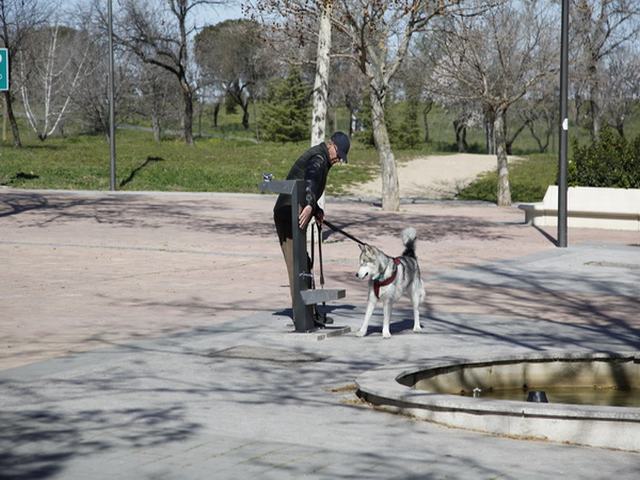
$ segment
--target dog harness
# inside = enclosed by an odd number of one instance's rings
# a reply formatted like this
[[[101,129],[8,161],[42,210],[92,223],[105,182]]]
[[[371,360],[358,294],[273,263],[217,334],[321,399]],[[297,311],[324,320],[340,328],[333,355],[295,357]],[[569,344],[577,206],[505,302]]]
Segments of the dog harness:
[[[374,280],[373,286],[375,295],[379,300],[380,287],[386,286],[391,284],[395,280],[397,273],[397,267],[401,262],[399,257],[393,258],[394,266],[392,275],[388,278],[382,281],[378,280]]]

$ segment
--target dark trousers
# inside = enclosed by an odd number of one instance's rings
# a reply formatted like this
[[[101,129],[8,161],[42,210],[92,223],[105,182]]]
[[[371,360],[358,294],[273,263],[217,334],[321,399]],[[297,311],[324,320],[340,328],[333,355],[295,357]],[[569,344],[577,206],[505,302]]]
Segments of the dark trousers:
[[[292,214],[290,206],[285,206],[274,210],[274,221],[280,245],[284,258],[287,270],[289,280],[291,303],[293,309],[294,290],[294,274],[293,235]],[[304,277],[307,288],[311,288],[311,277]],[[307,255],[307,267],[305,271],[308,273],[310,271],[311,261]],[[306,231],[301,233],[306,236]],[[297,223],[294,228],[298,228]]]

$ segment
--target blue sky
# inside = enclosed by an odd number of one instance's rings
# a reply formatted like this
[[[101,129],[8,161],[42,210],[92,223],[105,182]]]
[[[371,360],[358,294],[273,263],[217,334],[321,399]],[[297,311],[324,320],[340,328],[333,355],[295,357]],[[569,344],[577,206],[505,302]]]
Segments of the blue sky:
[[[218,23],[224,20],[238,18],[242,18],[242,10],[239,2],[235,2],[231,5],[223,5],[206,7],[202,7],[199,13],[203,15],[202,20],[205,20],[205,24],[213,24]]]
[[[227,19],[242,18],[242,11],[240,1],[231,1],[221,5],[203,6],[199,8],[196,16],[198,25],[208,25],[218,23]],[[76,3],[80,5],[87,5],[92,3],[92,0],[75,0]],[[113,5],[114,11],[118,6],[119,0],[113,0]],[[67,6],[68,2],[62,0],[61,5]]]

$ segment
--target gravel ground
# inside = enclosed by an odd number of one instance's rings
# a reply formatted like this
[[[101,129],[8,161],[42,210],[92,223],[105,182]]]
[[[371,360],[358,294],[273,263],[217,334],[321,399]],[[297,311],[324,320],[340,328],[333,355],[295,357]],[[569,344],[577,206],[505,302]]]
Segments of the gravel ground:
[[[480,174],[495,169],[497,163],[495,155],[470,154],[455,154],[453,155],[439,155],[419,157],[399,166],[398,173],[401,197],[407,197],[437,199],[451,199],[463,188],[469,184]],[[379,175],[376,179],[357,185],[350,189],[349,194],[354,196],[369,197],[380,197],[381,179]],[[510,157],[509,161],[513,161],[516,157]]]

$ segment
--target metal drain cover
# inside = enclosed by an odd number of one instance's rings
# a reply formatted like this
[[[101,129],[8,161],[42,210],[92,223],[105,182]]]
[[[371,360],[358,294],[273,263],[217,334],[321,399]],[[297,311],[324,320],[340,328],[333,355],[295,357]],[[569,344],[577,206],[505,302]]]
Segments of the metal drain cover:
[[[264,361],[280,363],[296,363],[319,362],[325,359],[324,358],[314,354],[303,352],[256,346],[239,345],[227,349],[211,352],[208,356],[212,357],[236,359],[240,359]]]

